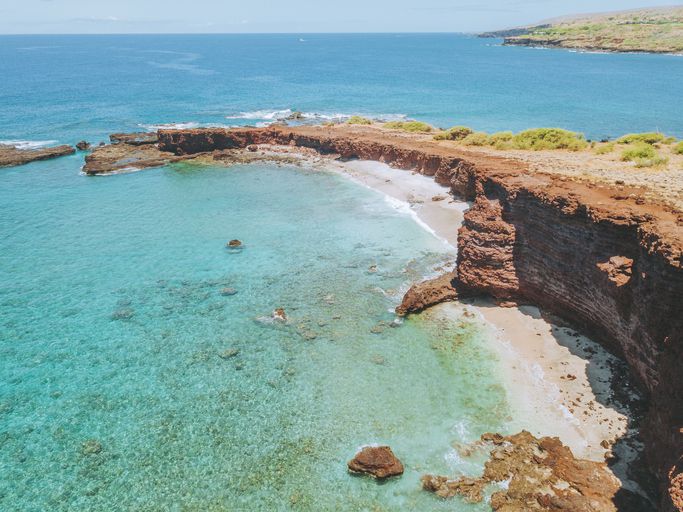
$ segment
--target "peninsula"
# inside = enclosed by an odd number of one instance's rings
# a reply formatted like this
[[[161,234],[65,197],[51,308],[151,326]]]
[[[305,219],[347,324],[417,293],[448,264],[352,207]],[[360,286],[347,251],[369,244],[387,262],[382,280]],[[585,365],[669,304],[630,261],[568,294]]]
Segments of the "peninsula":
[[[531,26],[509,29],[481,34],[482,37],[503,37],[505,45],[559,48],[588,51],[667,53],[677,54],[683,52],[683,6],[633,10],[609,13],[571,16],[550,20]]]

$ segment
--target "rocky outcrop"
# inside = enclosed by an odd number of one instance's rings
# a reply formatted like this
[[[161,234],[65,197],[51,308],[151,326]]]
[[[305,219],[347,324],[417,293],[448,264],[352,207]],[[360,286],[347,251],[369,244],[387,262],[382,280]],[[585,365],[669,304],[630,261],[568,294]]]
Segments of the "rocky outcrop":
[[[418,283],[412,286],[405,295],[401,303],[396,310],[396,313],[401,316],[422,311],[430,307],[444,302],[457,300],[458,294],[456,287],[456,273],[448,273],[433,279]]]
[[[642,431],[650,464],[662,484],[662,511],[683,510],[683,372],[678,368],[683,360],[683,214],[646,200],[640,190],[567,180],[561,176],[530,172],[525,163],[440,144],[424,137],[385,132],[371,127],[280,127],[265,129],[207,129],[172,131],[159,131],[159,151],[179,157],[265,144],[299,146],[344,159],[373,159],[430,176],[463,199],[474,202],[459,233],[458,280],[453,288],[462,293],[490,295],[498,299],[532,303],[573,323],[627,361],[634,376],[649,394],[651,407]],[[440,282],[413,287],[400,311],[417,311],[439,300],[451,300],[454,294],[445,278]]]
[[[137,133],[119,133],[110,135],[110,140],[112,144],[119,144],[121,143],[136,146],[152,144],[156,144],[158,141],[158,134],[155,132],[139,132]]]
[[[64,145],[53,147],[30,149],[19,149],[13,146],[7,145],[0,145],[0,167],[14,166],[23,165],[35,161],[51,159],[63,156],[74,154],[75,150],[72,146]]]
[[[404,467],[400,460],[396,457],[390,447],[386,446],[368,446],[359,451],[352,460],[348,462],[348,468],[350,472],[369,475],[375,478],[382,479],[401,475],[404,471]]]
[[[133,170],[158,167],[186,159],[189,157],[179,156],[159,150],[155,144],[130,144],[126,142],[119,142],[115,144],[95,148],[92,153],[86,156],[83,172],[88,175],[102,175]]]
[[[482,436],[483,445],[492,448],[482,476],[478,478],[464,478],[452,479],[442,476],[426,475],[422,477],[423,488],[443,498],[450,498],[461,494],[468,502],[477,503],[483,500],[485,486],[506,482],[505,486],[492,494],[490,503],[493,510],[509,512],[556,511],[605,512],[616,511],[620,501],[628,501],[628,507],[634,502],[632,496],[620,497],[621,484],[608,469],[605,463],[576,459],[569,448],[563,445],[559,439],[546,437],[538,439],[525,430],[518,434],[505,437],[495,434],[486,434]],[[636,508],[627,508],[632,512],[646,508]]]

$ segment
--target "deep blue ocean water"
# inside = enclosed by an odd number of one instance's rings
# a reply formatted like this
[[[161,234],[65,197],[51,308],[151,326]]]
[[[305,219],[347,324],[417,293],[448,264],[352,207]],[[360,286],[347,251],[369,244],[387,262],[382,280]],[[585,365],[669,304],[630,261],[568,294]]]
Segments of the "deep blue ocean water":
[[[462,459],[455,448],[487,431],[505,431],[514,419],[485,330],[473,319],[446,320],[426,315],[395,325],[392,311],[406,286],[454,259],[454,252],[377,194],[328,171],[270,165],[220,166],[179,165],[103,178],[81,176],[82,154],[0,171],[0,511],[227,510],[487,510],[489,506],[442,501],[420,490],[421,473],[476,474],[482,462]],[[500,47],[493,41],[453,35],[279,35],[275,36],[52,36],[0,37],[0,138],[29,144],[105,140],[111,132],[150,129],[159,124],[224,125],[263,123],[297,109],[319,120],[341,114],[413,117],[441,125],[468,124],[485,131],[555,125],[581,130],[594,137],[655,128],[680,136],[683,59],[668,56],[583,54]],[[346,461],[365,443],[389,443],[408,468],[403,478],[383,484],[347,475]],[[268,321],[272,310],[284,306],[290,318],[286,326]],[[225,242],[236,237],[246,242],[243,251],[227,251]]]
[[[305,35],[4,36],[0,40],[0,140],[32,139],[74,142],[82,138],[103,139],[114,130],[134,130],[146,125],[186,122],[220,124],[256,123],[259,119],[225,119],[246,112],[293,110],[321,114],[354,113],[373,115],[401,114],[446,127],[461,123],[485,131],[516,130],[542,126],[556,126],[580,131],[593,138],[615,136],[633,131],[660,130],[683,138],[683,57],[661,55],[572,53],[566,51],[503,47],[495,40],[455,35]]]

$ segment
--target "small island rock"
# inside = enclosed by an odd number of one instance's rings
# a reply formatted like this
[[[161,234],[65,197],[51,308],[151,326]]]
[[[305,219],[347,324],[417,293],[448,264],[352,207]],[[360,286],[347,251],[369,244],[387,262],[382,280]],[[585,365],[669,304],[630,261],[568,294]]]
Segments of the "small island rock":
[[[390,447],[386,446],[369,446],[362,449],[352,460],[348,462],[348,468],[350,472],[370,475],[374,478],[382,479],[402,475],[404,471],[404,467],[400,460],[396,457]]]

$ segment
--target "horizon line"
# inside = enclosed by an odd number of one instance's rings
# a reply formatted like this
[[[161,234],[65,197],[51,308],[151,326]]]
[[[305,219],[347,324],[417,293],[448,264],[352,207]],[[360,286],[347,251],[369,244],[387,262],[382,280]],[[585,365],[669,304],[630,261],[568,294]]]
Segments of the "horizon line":
[[[159,35],[264,35],[389,35],[422,34],[477,35],[488,31],[473,31],[469,32],[459,31],[384,31],[351,32],[349,31],[331,32],[303,32],[118,32],[84,33],[54,32],[0,33],[0,37],[7,36],[103,36],[136,35],[152,36]]]

